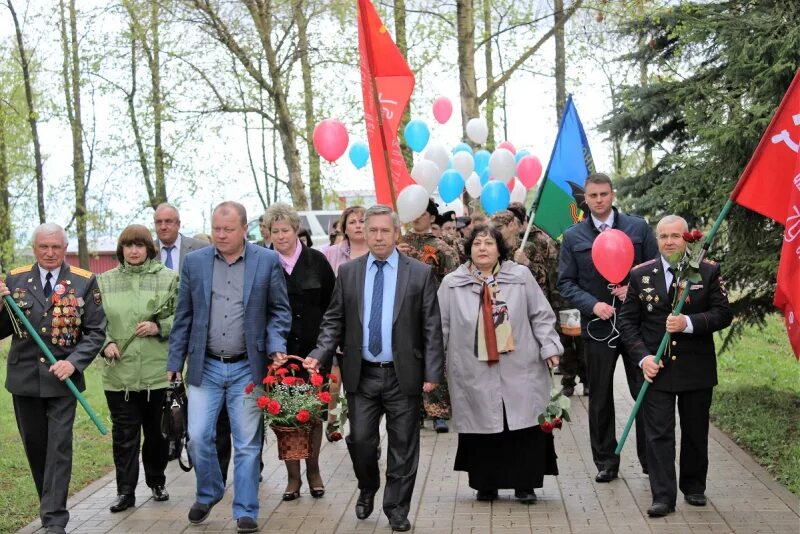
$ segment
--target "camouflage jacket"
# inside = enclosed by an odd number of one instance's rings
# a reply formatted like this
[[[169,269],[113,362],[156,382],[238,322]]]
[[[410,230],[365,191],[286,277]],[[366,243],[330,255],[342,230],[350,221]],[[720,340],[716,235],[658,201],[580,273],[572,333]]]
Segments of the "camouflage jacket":
[[[431,266],[438,286],[446,275],[455,270],[460,264],[460,260],[458,252],[441,239],[434,236],[430,233],[420,234],[411,232],[401,237],[400,242],[409,244],[412,249],[408,254],[411,257]]]
[[[441,239],[448,245],[455,250],[459,257],[459,264],[465,263],[467,259],[464,247],[465,239],[459,235],[455,235],[455,236],[443,234]]]
[[[558,266],[558,257],[559,251],[558,244],[543,231],[537,228],[533,228],[524,249],[526,255],[530,262],[529,267],[534,277],[544,293],[554,311],[570,308],[561,297],[557,288]]]

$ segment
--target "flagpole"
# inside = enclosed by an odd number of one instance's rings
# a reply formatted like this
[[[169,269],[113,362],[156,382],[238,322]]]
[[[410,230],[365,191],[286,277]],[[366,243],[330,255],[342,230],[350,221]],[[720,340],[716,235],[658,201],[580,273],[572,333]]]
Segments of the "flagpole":
[[[7,295],[4,298],[5,303],[21,321],[25,328],[47,358],[51,364],[55,365],[58,361],[38,334],[36,330],[32,325],[13,299]],[[102,435],[106,435],[107,431],[100,419],[74,384],[70,378],[66,378],[64,382],[69,389],[85,410]]]
[[[383,126],[383,118],[381,102],[380,103],[374,72],[374,64],[372,55],[371,40],[367,18],[364,14],[364,7],[366,0],[359,0],[359,9],[362,23],[364,27],[365,49],[370,72],[370,86],[377,111],[377,120],[380,136],[388,182],[392,203],[392,207],[393,211],[397,211],[394,181],[391,169],[391,163]]]
[[[734,204],[734,193],[738,192],[739,187],[737,182],[737,185],[722,209],[714,224],[705,239],[702,245],[699,260],[701,262],[707,253],[714,238],[719,228]],[[620,455],[628,435],[648,389],[651,383],[646,381],[642,385],[616,449],[615,454]],[[665,332],[657,352],[654,356],[654,363],[658,364],[662,357],[669,342],[670,336],[670,332]],[[684,303],[689,293],[688,289],[681,292],[680,297],[675,307],[672,312],[673,317],[681,313]]]

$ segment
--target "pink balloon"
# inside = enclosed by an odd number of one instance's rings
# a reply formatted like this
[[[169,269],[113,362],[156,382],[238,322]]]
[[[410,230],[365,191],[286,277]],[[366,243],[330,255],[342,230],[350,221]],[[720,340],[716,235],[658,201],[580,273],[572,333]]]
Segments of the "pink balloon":
[[[453,110],[451,101],[447,97],[441,96],[433,102],[433,113],[436,120],[441,124],[445,124],[450,118]]]
[[[317,124],[313,133],[313,144],[319,154],[331,164],[344,154],[349,144],[349,138],[347,130],[343,124],[337,119],[325,119]]]
[[[592,248],[592,260],[597,271],[608,281],[613,284],[618,284],[625,279],[633,266],[634,256],[634,248],[631,240],[624,232],[614,229],[608,229],[600,234],[594,241]]]
[[[538,157],[531,154],[520,159],[517,165],[517,177],[526,188],[526,189],[530,189],[535,186],[542,174],[542,164]]]
[[[508,141],[503,141],[496,146],[497,149],[502,148],[509,150],[512,154],[516,154],[516,149],[512,143]]]
[[[514,187],[516,179],[517,178],[512,178],[512,179],[505,183],[506,187],[508,188],[509,192],[513,192]]]

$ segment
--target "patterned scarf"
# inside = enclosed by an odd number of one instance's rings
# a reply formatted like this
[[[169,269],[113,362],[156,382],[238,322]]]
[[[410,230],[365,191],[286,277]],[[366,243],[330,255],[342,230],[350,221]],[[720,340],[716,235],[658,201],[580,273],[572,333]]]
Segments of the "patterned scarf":
[[[470,268],[472,276],[481,283],[479,316],[476,328],[476,354],[479,361],[486,361],[490,366],[498,362],[500,354],[515,350],[514,342],[511,325],[509,320],[508,307],[497,282],[494,276],[500,269],[499,263],[494,266],[491,276],[485,277],[478,268],[471,264]]]

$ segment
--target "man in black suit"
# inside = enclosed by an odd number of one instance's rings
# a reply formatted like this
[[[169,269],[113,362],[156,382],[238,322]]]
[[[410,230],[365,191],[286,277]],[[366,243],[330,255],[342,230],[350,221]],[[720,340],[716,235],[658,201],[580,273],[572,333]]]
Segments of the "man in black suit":
[[[699,266],[700,282],[687,282],[688,297],[680,315],[674,316],[671,312],[677,300],[679,280],[675,280],[675,271],[670,262],[685,254],[686,244],[682,236],[688,229],[686,220],[671,214],[659,221],[656,232],[660,255],[632,269],[627,295],[619,319],[621,335],[631,360],[642,368],[645,380],[651,383],[642,405],[647,443],[647,457],[653,502],[648,511],[649,516],[663,516],[674,511],[677,497],[675,462],[675,404],[677,400],[681,431],[680,479],[678,484],[689,505],[702,506],[706,504],[705,490],[708,465],[708,440],[709,414],[713,388],[717,383],[716,359],[713,333],[727,327],[733,319],[721,278],[719,265],[705,259]],[[658,365],[653,360],[666,331],[670,333],[668,348]]]
[[[343,353],[340,357],[343,384],[347,392],[350,427],[347,443],[360,491],[355,513],[359,519],[366,519],[373,511],[374,497],[380,485],[378,465],[379,421],[385,412],[388,438],[387,472],[383,508],[393,530],[406,531],[411,528],[408,515],[419,458],[419,415],[422,391],[432,392],[443,378],[443,347],[440,316],[436,294],[436,282],[429,266],[398,253],[395,247],[399,234],[399,220],[389,208],[378,205],[366,211],[364,218],[370,253],[340,267],[329,308],[324,317],[316,347],[305,361],[306,368],[312,369],[328,362],[338,347],[342,347]]]
[[[154,212],[154,224],[157,237],[155,244],[158,250],[158,258],[167,267],[180,273],[183,260],[188,253],[206,247],[208,243],[187,236],[180,233],[181,222],[179,213],[176,207],[167,203],[161,203]]]

